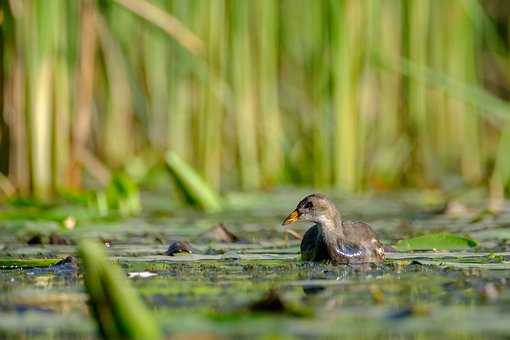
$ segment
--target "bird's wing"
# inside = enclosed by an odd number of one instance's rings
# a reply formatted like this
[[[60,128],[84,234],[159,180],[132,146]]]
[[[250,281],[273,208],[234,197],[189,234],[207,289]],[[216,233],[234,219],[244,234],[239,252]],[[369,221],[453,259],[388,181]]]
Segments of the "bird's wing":
[[[338,256],[347,257],[347,258],[358,257],[363,255],[363,249],[362,247],[348,241],[344,240],[338,240],[337,243],[335,250]]]
[[[376,235],[372,229],[367,223],[360,221],[352,221],[346,220],[348,221],[342,221],[342,225],[344,229],[345,239],[350,242],[357,244],[362,244],[364,241],[369,240],[376,238]]]

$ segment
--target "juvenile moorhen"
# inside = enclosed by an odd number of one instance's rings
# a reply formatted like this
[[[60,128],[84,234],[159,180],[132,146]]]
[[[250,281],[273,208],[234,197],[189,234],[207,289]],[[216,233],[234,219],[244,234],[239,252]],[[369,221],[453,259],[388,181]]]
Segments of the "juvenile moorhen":
[[[311,194],[300,201],[296,208],[290,215],[286,217],[282,224],[287,225],[298,220],[307,221],[316,223],[305,234],[301,243],[301,256],[303,261],[330,262],[336,264],[354,264],[376,262],[382,262],[384,258],[384,248],[369,225],[359,221],[343,221],[340,214],[333,203],[325,196],[321,194]]]

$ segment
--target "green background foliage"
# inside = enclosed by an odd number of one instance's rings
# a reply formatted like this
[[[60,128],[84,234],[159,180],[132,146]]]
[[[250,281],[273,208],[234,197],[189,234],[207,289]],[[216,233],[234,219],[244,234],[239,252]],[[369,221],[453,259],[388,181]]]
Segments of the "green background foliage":
[[[111,172],[128,168],[136,160],[153,159],[163,165],[165,152],[172,151],[199,171],[214,190],[261,189],[290,184],[332,187],[348,191],[387,190],[403,186],[444,187],[451,183],[487,186],[494,197],[501,197],[510,180],[510,159],[507,152],[510,141],[508,96],[509,90],[508,5],[506,1],[444,0],[168,0],[62,0],[40,1],[20,0],[1,2],[1,76],[3,119],[1,124],[0,185],[3,193],[42,198],[85,187],[84,178],[106,186]]]

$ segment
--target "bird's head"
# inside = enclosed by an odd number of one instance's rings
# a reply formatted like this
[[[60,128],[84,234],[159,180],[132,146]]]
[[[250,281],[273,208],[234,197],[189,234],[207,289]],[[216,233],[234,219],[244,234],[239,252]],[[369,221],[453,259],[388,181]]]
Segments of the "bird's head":
[[[287,225],[299,220],[318,223],[322,223],[335,217],[338,213],[333,203],[324,195],[316,193],[307,196],[299,202],[295,210],[290,213],[283,221],[282,225]]]

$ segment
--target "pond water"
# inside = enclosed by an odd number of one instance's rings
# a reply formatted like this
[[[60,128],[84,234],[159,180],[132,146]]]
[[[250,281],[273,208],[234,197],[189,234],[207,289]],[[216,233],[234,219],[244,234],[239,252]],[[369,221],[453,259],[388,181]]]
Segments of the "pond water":
[[[497,214],[487,212],[483,194],[471,193],[449,202],[436,192],[402,192],[397,194],[348,196],[332,195],[345,218],[360,219],[370,223],[385,244],[390,245],[400,238],[443,230],[469,235],[480,242],[478,247],[471,251],[454,252],[436,251],[408,253],[389,253],[383,265],[365,267],[337,266],[301,262],[298,253],[299,243],[280,226],[281,221],[295,206],[306,190],[289,190],[270,193],[228,195],[228,210],[220,214],[206,215],[171,203],[161,195],[147,194],[143,196],[144,212],[140,217],[121,219],[89,217],[78,208],[62,206],[52,208],[39,215],[32,210],[4,208],[0,227],[0,257],[4,265],[0,271],[0,337],[62,338],[66,337],[97,338],[95,324],[88,312],[81,274],[77,271],[26,266],[10,267],[5,264],[10,259],[62,258],[76,253],[75,245],[47,245],[48,234],[57,233],[67,242],[73,243],[85,238],[95,238],[111,244],[108,251],[113,260],[119,263],[166,333],[176,338],[203,337],[260,337],[273,336],[307,338],[314,336],[368,338],[448,337],[455,338],[507,338],[510,334],[510,228],[510,210],[506,206]],[[287,308],[258,312],[249,307],[274,289]],[[191,243],[195,253],[167,256],[163,254],[171,240],[185,240]],[[222,242],[206,231],[221,223],[240,238],[241,242]],[[61,221],[67,214],[77,220],[74,230],[63,229]],[[35,235],[40,235],[42,244],[27,245],[27,241]],[[302,235],[308,224],[296,224],[291,227]]]

